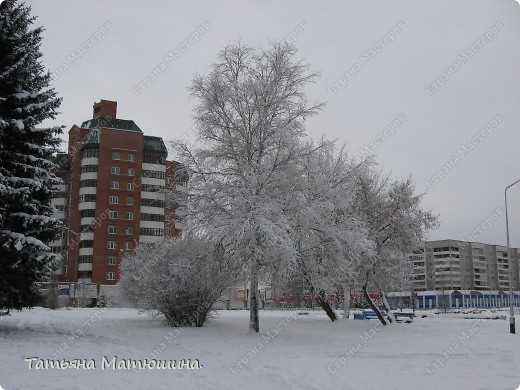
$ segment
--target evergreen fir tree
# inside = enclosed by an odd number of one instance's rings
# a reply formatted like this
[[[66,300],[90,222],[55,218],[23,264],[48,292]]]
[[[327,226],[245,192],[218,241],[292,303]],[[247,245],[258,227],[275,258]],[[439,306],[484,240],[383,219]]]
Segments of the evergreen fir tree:
[[[59,265],[59,258],[44,244],[57,238],[62,228],[61,221],[51,217],[55,210],[51,203],[53,192],[52,185],[62,183],[54,174],[55,165],[51,161],[61,141],[57,136],[62,133],[62,127],[46,128],[36,128],[43,120],[55,118],[61,100],[50,86],[51,77],[42,64],[40,48],[42,28],[31,28],[35,18],[30,15],[31,8],[14,0],[6,0],[0,6],[0,310],[21,309],[35,305],[39,299],[37,284]]]

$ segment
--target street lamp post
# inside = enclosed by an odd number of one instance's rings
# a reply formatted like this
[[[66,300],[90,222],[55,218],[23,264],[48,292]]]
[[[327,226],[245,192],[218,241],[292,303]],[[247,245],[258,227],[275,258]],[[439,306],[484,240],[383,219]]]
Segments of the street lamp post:
[[[506,225],[507,245],[508,260],[509,270],[509,292],[510,298],[509,296],[510,306],[510,333],[515,334],[515,325],[514,308],[513,285],[512,261],[511,259],[512,257],[510,251],[510,246],[509,229],[508,220],[507,197],[507,190],[512,187],[516,184],[520,182],[520,179],[510,185],[506,187],[504,192],[505,198]]]

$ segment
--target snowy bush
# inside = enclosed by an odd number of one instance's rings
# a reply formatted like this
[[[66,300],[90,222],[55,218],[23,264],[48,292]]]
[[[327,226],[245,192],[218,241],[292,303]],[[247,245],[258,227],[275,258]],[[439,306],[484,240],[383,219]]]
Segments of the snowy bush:
[[[194,326],[199,327],[203,325],[212,306],[232,280],[229,276],[230,271],[222,256],[218,245],[198,239],[167,238],[158,243],[142,245],[132,254],[126,254],[120,267],[121,273],[121,286],[124,297],[141,309],[154,310],[164,315],[170,326]]]

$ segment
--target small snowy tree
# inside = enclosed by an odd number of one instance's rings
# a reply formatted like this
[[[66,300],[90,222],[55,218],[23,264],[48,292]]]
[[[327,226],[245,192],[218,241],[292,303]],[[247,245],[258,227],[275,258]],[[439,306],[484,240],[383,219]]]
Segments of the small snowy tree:
[[[36,283],[44,278],[58,266],[58,259],[44,243],[57,239],[62,226],[60,221],[50,217],[55,210],[51,203],[53,194],[52,185],[62,182],[54,176],[55,165],[50,161],[61,141],[57,136],[63,131],[60,127],[42,129],[34,127],[46,119],[55,118],[61,99],[57,98],[53,89],[49,87],[51,79],[50,74],[45,72],[41,59],[40,47],[42,28],[31,29],[34,18],[30,16],[30,8],[13,0],[6,0],[0,6],[0,309],[21,309],[32,306],[40,299]]]
[[[190,88],[192,96],[196,98],[195,119],[197,145],[191,147],[181,142],[176,145],[179,158],[188,167],[190,175],[188,201],[188,215],[191,228],[202,231],[223,244],[226,256],[236,263],[247,277],[250,285],[250,331],[259,332],[258,308],[259,304],[258,289],[261,279],[276,274],[286,273],[293,269],[298,256],[293,235],[294,224],[286,209],[296,189],[300,173],[298,164],[303,154],[307,152],[302,143],[305,133],[304,121],[323,106],[319,103],[309,104],[303,91],[304,87],[318,76],[309,70],[309,66],[295,59],[295,48],[283,42],[273,44],[266,50],[257,50],[238,43],[230,44],[222,50],[208,75],[195,77]]]
[[[222,250],[221,246],[202,240],[194,238],[167,238],[162,241],[154,244],[142,244],[132,253],[126,253],[120,266],[121,274],[121,288],[124,297],[142,310],[155,310],[163,315],[171,327],[190,326],[202,327],[212,306],[221,295],[223,291],[232,282],[229,278],[230,270],[222,255]]]

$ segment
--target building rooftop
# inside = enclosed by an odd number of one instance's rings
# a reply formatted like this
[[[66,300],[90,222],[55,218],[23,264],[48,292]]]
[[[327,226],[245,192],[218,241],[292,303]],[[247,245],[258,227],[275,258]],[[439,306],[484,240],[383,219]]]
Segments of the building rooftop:
[[[140,132],[142,133],[142,130],[137,126],[135,122],[131,120],[117,119],[109,117],[97,117],[92,119],[85,121],[81,124],[81,128],[86,128],[90,129],[99,128],[109,128],[126,130]]]

